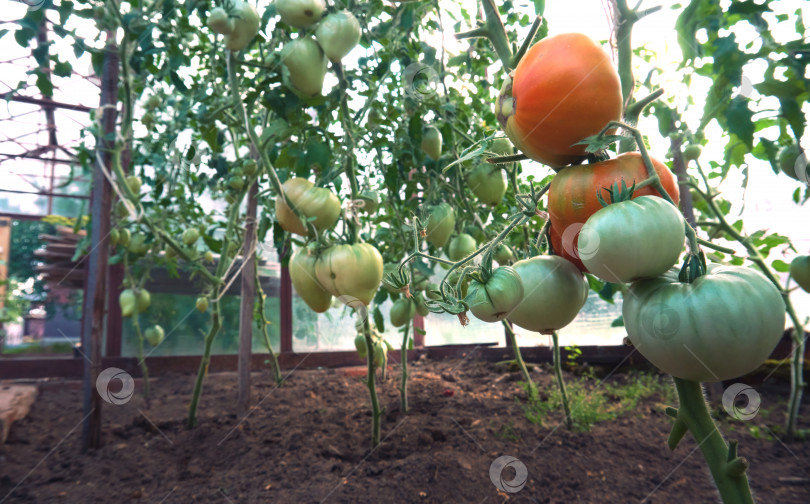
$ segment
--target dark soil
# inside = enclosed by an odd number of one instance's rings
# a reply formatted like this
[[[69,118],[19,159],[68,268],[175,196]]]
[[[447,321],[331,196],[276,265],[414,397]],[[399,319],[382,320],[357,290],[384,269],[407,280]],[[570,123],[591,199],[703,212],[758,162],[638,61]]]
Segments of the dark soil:
[[[612,421],[595,424],[589,432],[570,432],[562,426],[559,412],[539,426],[528,421],[524,413],[525,398],[517,374],[503,373],[487,362],[458,361],[413,363],[410,390],[411,412],[400,413],[395,366],[379,392],[384,408],[382,445],[369,454],[370,415],[366,390],[358,373],[344,370],[297,371],[278,389],[268,375],[254,374],[254,409],[245,419],[235,413],[236,377],[233,373],[208,376],[201,405],[199,428],[186,430],[185,416],[194,376],[164,376],[152,381],[154,397],[149,406],[138,395],[123,406],[104,405],[103,448],[88,454],[80,454],[82,408],[79,384],[63,382],[44,384],[29,417],[15,424],[6,445],[0,448],[0,503],[264,503],[357,502],[368,503],[530,502],[553,503],[719,503],[701,453],[689,434],[673,453],[665,445],[672,419],[665,415],[662,396],[646,398],[635,409]],[[740,441],[740,454],[750,460],[749,478],[759,504],[810,503],[810,441],[785,443],[768,433],[783,422],[787,384],[779,382],[756,385],[764,401],[759,415],[749,422],[723,418],[722,430]],[[500,455],[514,456],[527,466],[528,482],[518,493],[499,492],[489,478],[490,464]],[[544,395],[554,389],[553,374],[544,365],[532,372]],[[633,378],[621,372],[609,380],[616,384]],[[804,406],[801,426],[807,429],[810,407]],[[503,475],[510,480],[511,467]]]

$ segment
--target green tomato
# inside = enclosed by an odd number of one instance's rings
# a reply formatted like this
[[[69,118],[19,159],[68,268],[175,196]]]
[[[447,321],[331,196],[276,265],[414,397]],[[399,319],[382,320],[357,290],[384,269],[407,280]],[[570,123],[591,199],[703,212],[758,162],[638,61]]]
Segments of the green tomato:
[[[795,143],[782,148],[779,153],[778,160],[781,171],[790,177],[801,182],[810,183],[810,163],[805,153]]]
[[[810,256],[806,255],[797,257],[791,262],[790,269],[790,275],[799,286],[806,292],[810,292]]]
[[[126,204],[123,200],[120,200],[116,203],[114,211],[116,216],[117,217],[122,219],[129,216],[129,210]]]
[[[691,284],[681,283],[678,279],[679,269],[673,268],[660,277],[642,280],[633,284],[624,299],[622,311],[627,333],[635,348],[659,369],[676,377],[699,382],[729,380],[753,371],[768,357],[782,336],[785,326],[785,306],[780,293],[770,281],[757,271],[743,267],[710,265],[707,274],[698,278]]]
[[[212,252],[207,250],[203,256],[204,260],[209,263],[213,263],[214,261],[214,257]]]
[[[416,311],[416,305],[409,299],[403,297],[394,302],[389,314],[391,323],[395,327],[400,327],[412,320]]]
[[[496,322],[505,319],[515,307],[519,305],[524,296],[524,288],[521,278],[515,270],[508,266],[502,266],[493,271],[492,276],[484,283],[474,279],[471,282],[465,299],[473,316],[485,322]]]
[[[327,311],[332,305],[332,295],[323,288],[316,278],[315,269],[316,257],[309,248],[299,248],[293,255],[289,262],[289,272],[291,281],[295,290],[311,309],[317,313],[322,313]]]
[[[523,301],[507,316],[508,320],[525,329],[547,334],[565,327],[575,318],[587,299],[589,287],[587,282],[577,267],[572,263],[558,256],[538,256],[516,262],[512,267],[520,276],[524,289]]]
[[[209,301],[207,297],[202,296],[197,298],[195,305],[196,309],[203,313],[207,311],[209,306]]]
[[[131,239],[131,234],[129,230],[127,229],[121,229],[119,235],[118,243],[122,246],[126,247],[128,246]]]
[[[477,250],[477,245],[475,239],[467,233],[461,233],[451,240],[447,250],[447,254],[450,260],[456,262],[469,256]]]
[[[506,192],[507,186],[506,177],[504,171],[497,166],[489,163],[480,163],[474,169],[470,171],[467,177],[467,185],[472,191],[481,203],[494,206],[501,202]]]
[[[676,207],[661,198],[650,196],[641,196],[630,200],[612,204],[599,210],[590,217],[581,229],[577,245],[579,256],[588,271],[606,282],[623,283],[661,275],[676,263],[684,246],[684,222],[681,214]]]
[[[387,362],[387,345],[379,343],[374,346],[374,364],[376,368],[384,368]]]
[[[340,298],[343,303],[353,308],[359,308],[363,305],[367,306],[371,302],[380,286],[383,273],[383,260],[378,250],[373,246],[367,243],[358,243],[351,245],[345,244],[335,245],[324,251],[315,264],[315,274],[318,281],[325,290],[335,296]]]
[[[429,315],[430,311],[424,299],[421,295],[416,295],[413,299],[416,309],[416,313],[423,317]]]
[[[700,156],[702,152],[701,146],[696,144],[691,144],[684,148],[683,153],[683,157],[687,162],[697,160]]]
[[[437,248],[445,247],[455,227],[456,219],[454,209],[447,203],[442,203],[432,208],[426,223],[426,240]]]
[[[354,343],[357,353],[360,358],[367,358],[367,348],[365,338],[362,333],[358,333],[354,339]]]
[[[286,70],[284,82],[293,91],[305,98],[310,98],[321,95],[323,83],[327,68],[327,59],[320,45],[310,37],[300,37],[284,45],[282,52],[282,63]]]
[[[125,178],[126,183],[130,189],[136,196],[139,195],[142,185],[141,179],[139,177],[132,175]]]
[[[165,334],[163,328],[159,325],[154,325],[147,328],[144,332],[144,336],[151,346],[157,346],[164,340]]]
[[[146,236],[141,233],[134,233],[128,243],[128,251],[136,255],[142,255],[146,254],[149,250],[150,244],[146,243]]]
[[[137,291],[136,307],[138,312],[144,312],[150,307],[151,303],[151,296],[149,291],[142,288]]]
[[[241,0],[234,0],[232,9],[234,25],[233,31],[225,36],[225,40],[226,48],[231,51],[241,51],[249,44],[258,33],[261,19],[253,5]]]
[[[237,192],[240,191],[244,188],[244,181],[241,177],[235,176],[229,177],[228,183],[229,187]]]
[[[488,151],[498,156],[510,155],[514,153],[514,149],[512,143],[508,138],[504,137],[500,137],[493,140],[488,149]]]
[[[235,19],[230,19],[226,11],[221,7],[217,7],[210,11],[206,24],[209,28],[216,33],[226,35],[232,33],[235,27]]]
[[[243,172],[245,176],[250,177],[255,177],[258,173],[258,164],[253,160],[247,160],[243,166]]]
[[[118,243],[120,239],[120,232],[116,229],[112,229],[110,232],[109,239],[109,243],[111,247],[115,247]]]
[[[306,27],[315,23],[320,20],[326,8],[326,6],[323,0],[276,0],[275,3],[277,12],[284,23],[294,27]]]
[[[119,302],[121,313],[123,317],[130,317],[135,313],[137,304],[137,298],[134,291],[131,289],[125,289],[120,293],[119,298]]]
[[[327,15],[319,24],[315,33],[318,42],[323,49],[328,59],[333,62],[338,62],[352,50],[359,42],[361,35],[361,28],[359,22],[351,12],[345,10],[339,12]]]
[[[185,245],[190,246],[195,244],[199,238],[199,231],[195,228],[187,228],[182,234],[182,240]]]
[[[511,264],[515,258],[514,254],[511,248],[507,245],[502,242],[497,247],[493,255],[493,259],[500,265],[502,266]]]
[[[423,131],[421,145],[423,152],[432,160],[436,161],[441,157],[442,143],[442,136],[439,130],[435,126],[430,126]]]
[[[341,203],[337,196],[327,188],[316,188],[313,183],[303,178],[291,178],[282,185],[283,190],[294,207],[306,218],[314,217],[313,225],[320,231],[328,230],[336,224],[341,212]],[[283,197],[278,196],[275,201],[276,217],[283,230],[303,236],[308,236],[308,231],[304,224],[286,203]]]
[[[414,269],[410,284],[410,289],[412,292],[419,291],[424,291],[428,286],[429,282],[429,278],[423,273],[418,269]]]

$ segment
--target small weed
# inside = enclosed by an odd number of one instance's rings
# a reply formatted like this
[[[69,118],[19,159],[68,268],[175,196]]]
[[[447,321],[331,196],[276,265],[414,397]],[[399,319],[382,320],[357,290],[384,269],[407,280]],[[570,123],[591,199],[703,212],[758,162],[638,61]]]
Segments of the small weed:
[[[670,384],[661,382],[660,378],[656,375],[641,373],[635,373],[627,377],[627,383],[621,384],[600,383],[591,376],[582,376],[566,383],[574,429],[578,431],[588,431],[595,423],[614,419],[627,412],[634,410],[642,399],[658,394],[668,401],[674,396]],[[528,420],[539,425],[544,425],[547,418],[551,415],[562,411],[561,395],[556,385],[548,393],[546,398],[530,402],[523,407]]]
[[[520,436],[515,430],[513,421],[510,420],[506,423],[502,424],[494,434],[495,437],[497,438],[516,443],[520,441]]]

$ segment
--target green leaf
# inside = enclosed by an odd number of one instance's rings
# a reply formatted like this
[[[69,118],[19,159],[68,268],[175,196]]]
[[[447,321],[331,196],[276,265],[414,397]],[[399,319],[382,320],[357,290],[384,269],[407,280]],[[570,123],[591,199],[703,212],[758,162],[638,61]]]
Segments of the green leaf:
[[[747,146],[749,150],[753,148],[753,140],[754,128],[753,113],[748,107],[748,101],[740,96],[737,96],[730,102],[726,111],[726,122],[729,133],[733,134],[742,141]]]
[[[781,260],[777,259],[772,262],[771,265],[777,272],[783,273],[788,272],[790,268],[789,264]]]
[[[189,95],[190,90],[185,84],[176,71],[171,71],[169,75],[172,82],[179,92],[184,95]]]
[[[624,323],[622,314],[615,319],[611,322],[611,327],[624,327]]]
[[[378,306],[374,306],[373,315],[375,325],[380,332],[384,332],[385,330],[384,318]]]
[[[67,62],[57,61],[54,67],[53,71],[54,75],[61,77],[69,77],[72,73],[72,68],[71,64]]]
[[[35,73],[37,76],[36,85],[40,91],[44,96],[53,96],[53,85],[51,81],[48,76],[41,71],[37,70]]]

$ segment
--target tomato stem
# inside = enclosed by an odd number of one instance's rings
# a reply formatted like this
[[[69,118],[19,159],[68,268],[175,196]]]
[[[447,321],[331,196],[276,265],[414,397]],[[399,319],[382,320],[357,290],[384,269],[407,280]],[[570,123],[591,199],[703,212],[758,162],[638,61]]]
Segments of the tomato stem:
[[[514,354],[516,363],[519,368],[528,388],[529,401],[534,401],[538,399],[539,395],[538,387],[534,382],[526,366],[521,354],[520,349],[516,341],[516,336],[511,323],[506,320],[501,320],[505,330],[508,346],[512,347]]]
[[[221,326],[220,318],[219,295],[219,287],[217,287],[213,296],[211,305],[212,309],[211,321],[211,325],[205,339],[204,346],[204,354],[201,360],[192,395],[187,422],[187,427],[192,428],[196,427],[198,422],[196,414],[202,390],[203,381],[207,374],[210,363],[211,349],[213,342]]]
[[[376,448],[380,442],[380,421],[382,413],[380,409],[378,396],[376,391],[375,376],[376,371],[374,359],[375,359],[374,345],[371,334],[369,319],[366,317],[363,321],[363,331],[367,352],[367,376],[366,383],[369,393],[371,403],[372,415],[372,420],[371,439],[372,449]]]
[[[278,360],[271,343],[268,331],[269,322],[267,321],[265,312],[266,296],[260,282],[258,255],[254,253],[254,279],[256,290],[258,297],[259,320],[258,322],[261,326],[264,342],[269,354],[274,380],[280,387],[283,383],[283,381]]]
[[[145,361],[144,350],[144,339],[139,322],[139,314],[136,307],[136,312],[131,316],[133,327],[137,336],[138,344],[137,353],[139,365],[141,369],[143,380],[143,397],[148,402],[150,398],[150,385],[148,368]]]
[[[573,421],[569,404],[565,383],[563,377],[558,334],[557,330],[552,332],[553,356],[553,366],[558,386],[560,390],[561,398],[565,419],[566,428],[571,430],[573,426]]]
[[[518,64],[527,51],[531,46],[534,39],[541,26],[543,19],[539,12],[532,25],[521,46],[515,54],[510,63],[511,68],[516,68]]]
[[[406,324],[403,330],[403,337],[401,347],[401,381],[399,389],[400,395],[401,410],[403,413],[407,413],[409,408],[408,405],[407,389],[408,377],[409,377],[408,370],[407,356],[409,336],[409,330],[411,326],[411,321],[409,320]]]
[[[691,432],[703,454],[724,504],[754,504],[745,472],[749,463],[743,458],[737,457],[737,444],[735,440],[727,444],[720,433],[710,415],[703,394],[701,383],[673,377],[679,398],[679,405],[670,438],[670,448],[674,449],[672,441],[682,437],[686,427]]]

